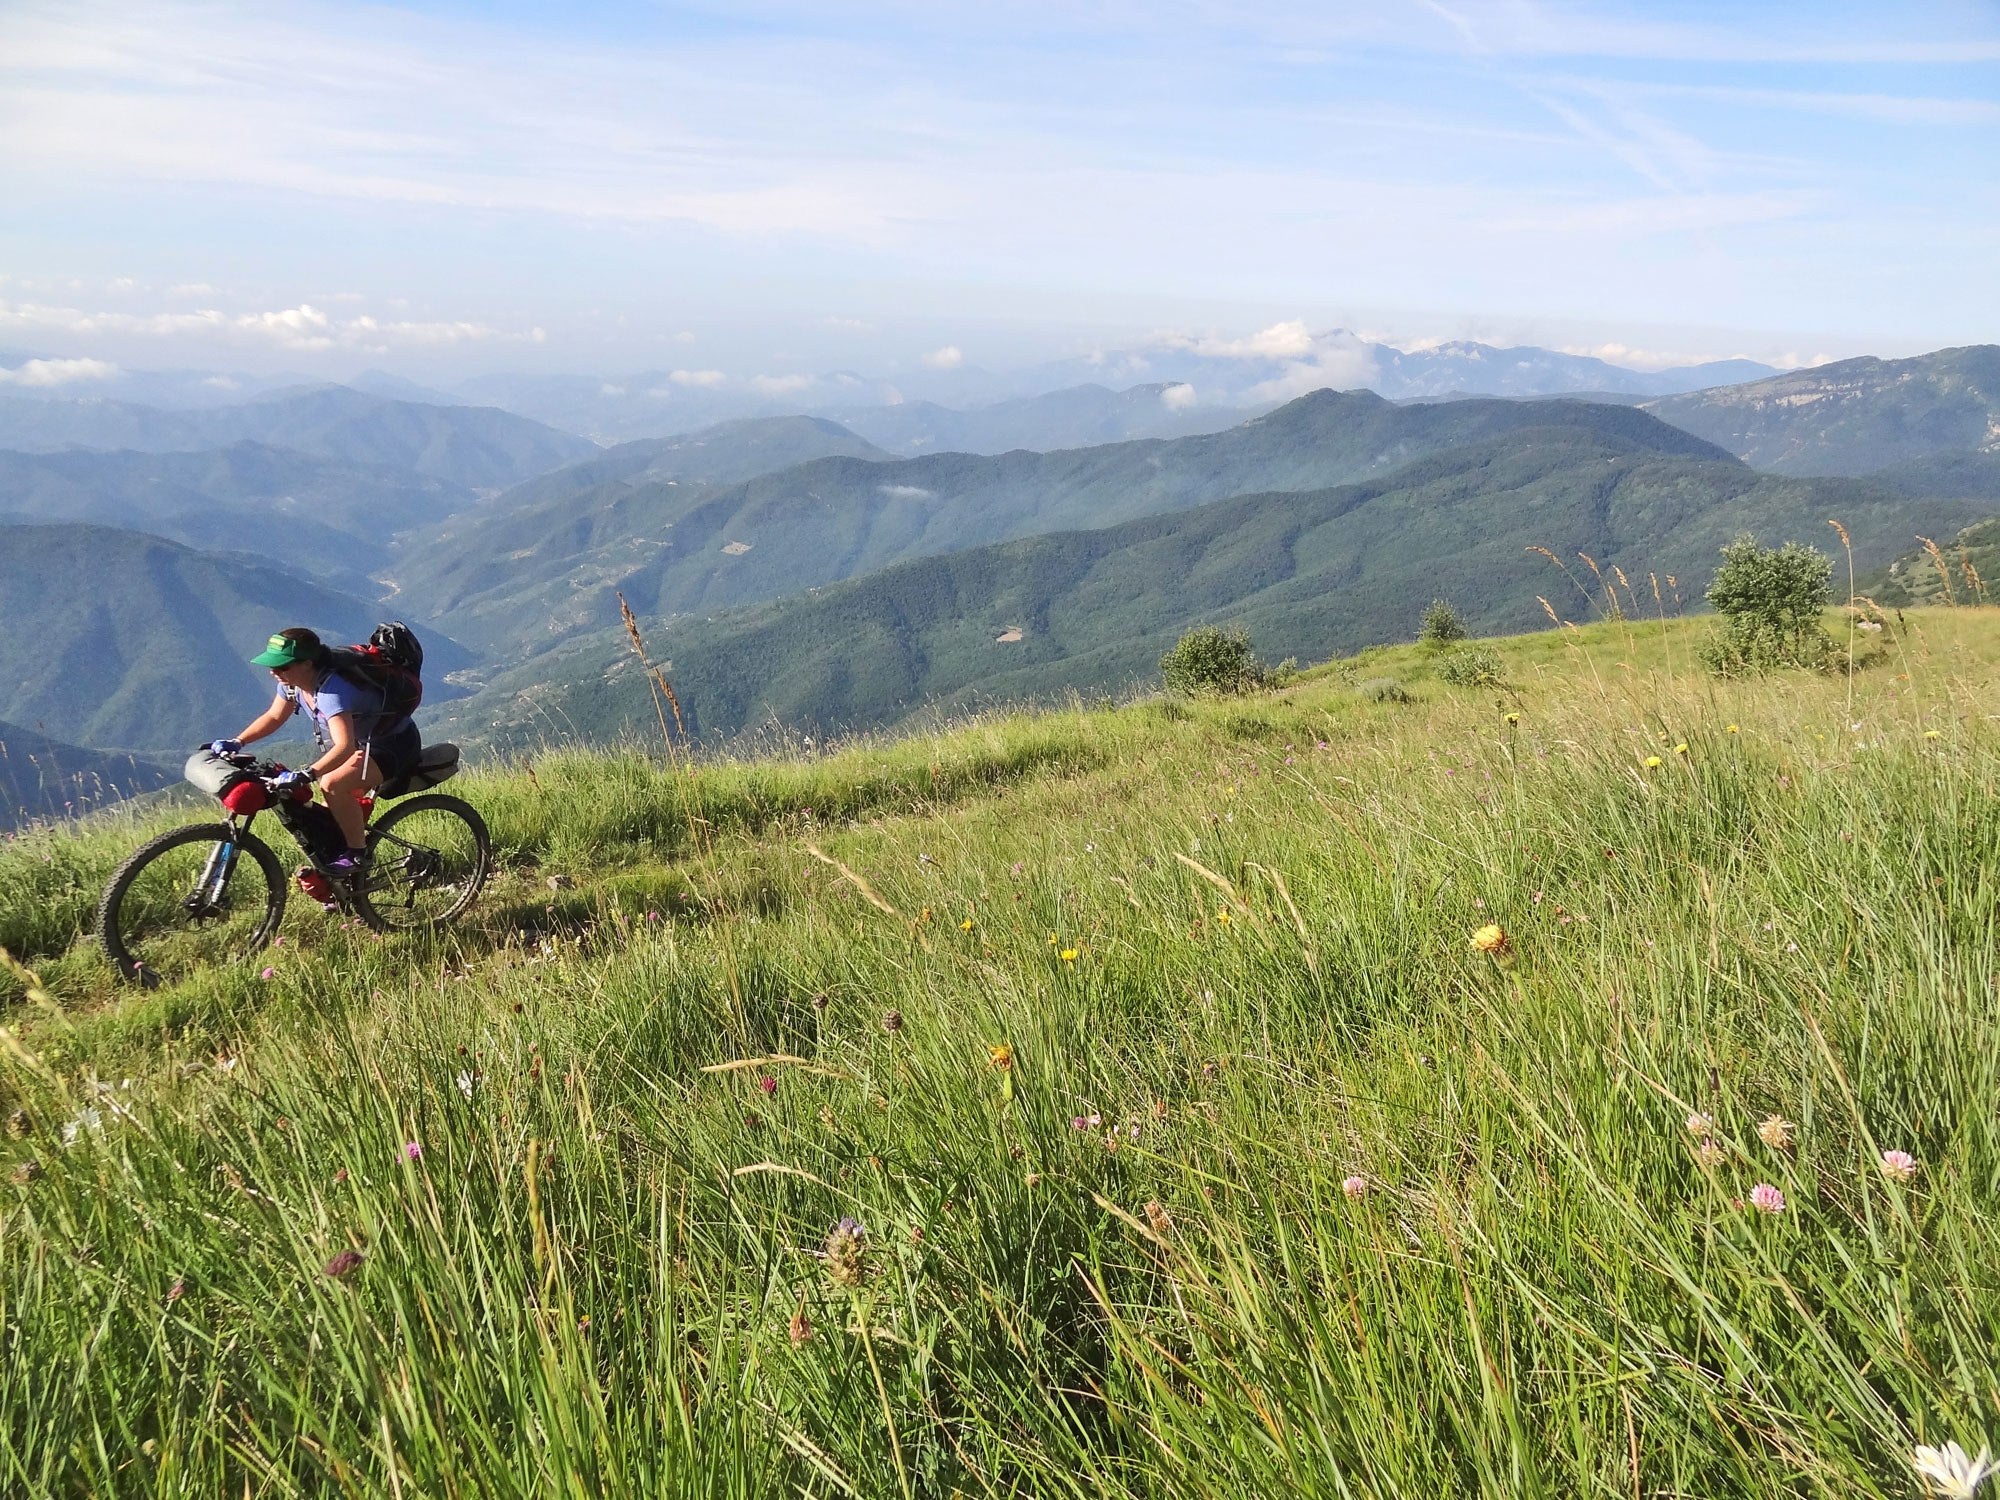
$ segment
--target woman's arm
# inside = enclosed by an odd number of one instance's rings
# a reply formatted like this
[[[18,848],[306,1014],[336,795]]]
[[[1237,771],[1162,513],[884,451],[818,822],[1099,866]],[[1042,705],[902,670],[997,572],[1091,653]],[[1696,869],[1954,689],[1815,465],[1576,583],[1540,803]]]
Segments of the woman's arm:
[[[357,746],[353,731],[353,721],[350,713],[340,712],[327,719],[326,726],[331,743],[325,752],[307,768],[315,778],[321,777],[343,765],[355,754]]]
[[[292,699],[280,690],[271,704],[261,715],[235,737],[242,744],[253,743],[271,735],[291,717],[295,707]]]

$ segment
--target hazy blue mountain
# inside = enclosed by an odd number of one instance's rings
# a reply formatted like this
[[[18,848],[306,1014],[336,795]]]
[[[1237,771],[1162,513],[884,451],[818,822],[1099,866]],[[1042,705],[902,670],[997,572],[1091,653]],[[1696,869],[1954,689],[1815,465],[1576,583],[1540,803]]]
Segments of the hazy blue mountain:
[[[863,437],[828,419],[794,415],[741,419],[681,435],[628,442],[606,449],[587,459],[529,480],[496,498],[488,510],[500,514],[526,504],[569,498],[600,486],[624,483],[729,484],[825,457],[841,456],[884,461],[893,456]]]
[[[1771,367],[1740,359],[1657,371],[1636,371],[1596,358],[1531,347],[1499,347],[1459,340],[1404,351],[1342,330],[1310,335],[1295,329],[1287,338],[1198,343],[1109,352],[1038,366],[1021,378],[1048,387],[1093,380],[1115,385],[1135,381],[1185,383],[1202,402],[1223,405],[1274,399],[1312,387],[1373,390],[1394,400],[1433,400],[1455,395],[1484,395],[1523,398],[1602,393],[1654,396],[1773,374]]]
[[[391,609],[335,590],[259,558],[204,552],[140,532],[81,524],[30,524],[0,527],[0,718],[76,744],[168,753],[240,728],[270,696],[270,678],[247,662],[270,633],[289,624],[311,625],[332,640],[361,640]],[[420,619],[411,619],[427,649],[426,684],[431,697],[450,694],[443,676],[469,663],[464,650]]]
[[[168,410],[97,398],[36,399],[23,396],[15,387],[0,387],[0,448],[43,452],[75,447],[163,452],[208,450],[250,441],[341,462],[400,469],[475,489],[500,489],[598,451],[591,442],[494,408],[436,406],[391,400],[333,385],[281,391],[214,410]]]
[[[371,369],[338,383],[345,387],[388,399],[444,406],[464,405],[460,399],[448,393],[388,371]]]
[[[1236,406],[1195,405],[1192,388],[1154,384],[1117,391],[1089,384],[962,411],[921,400],[894,405],[836,409],[835,418],[897,456],[941,452],[995,454],[1020,449],[1043,451],[1093,446],[1144,438],[1168,438],[1213,432],[1241,423],[1258,411]]]
[[[221,450],[182,453],[76,450],[42,453],[0,452],[0,513],[15,520],[80,521],[144,530],[200,549],[242,551],[269,557],[342,588],[371,597],[378,591],[369,576],[387,564],[391,536],[419,525],[433,525],[478,499],[465,487],[403,471],[340,463],[246,441]]]
[[[171,783],[180,776],[177,764],[117,751],[93,750],[63,742],[17,725],[0,722],[0,830],[15,828],[30,821],[70,817]]]
[[[1785,374],[1747,384],[1669,397],[1647,404],[1647,410],[1742,457],[1756,467],[1797,474],[1864,474],[1945,454],[2000,452],[2000,345],[1974,345],[1898,360],[1863,357]]]
[[[888,463],[829,458],[718,489],[623,484],[484,517],[472,512],[439,544],[405,549],[395,575],[416,609],[448,623],[457,638],[498,658],[529,653],[617,619],[616,592],[648,614],[711,611],[833,582],[916,556],[948,552],[1036,532],[1106,524],[1254,490],[1314,488],[1400,467],[1414,457],[1536,426],[1643,434],[1643,440],[1697,457],[1727,456],[1639,411],[1577,402],[1472,401],[1401,407],[1372,394],[1319,392],[1221,433],[1036,454],[938,454]]]
[[[911,713],[1152,679],[1159,654],[1195,622],[1243,622],[1265,657],[1315,660],[1379,641],[1411,638],[1427,600],[1445,594],[1481,633],[1531,629],[1547,622],[1539,595],[1573,618],[1593,618],[1595,604],[1532,546],[1552,549],[1586,587],[1596,587],[1579,553],[1628,575],[1622,605],[1636,617],[1652,612],[1655,579],[1673,612],[1698,604],[1722,544],[1746,529],[1769,541],[1822,541],[1830,514],[1847,522],[1863,567],[1889,558],[1914,528],[1958,526],[1983,503],[1913,499],[1850,480],[1805,480],[1763,475],[1712,450],[1692,451],[1665,439],[1662,425],[1531,427],[1429,456],[1359,484],[1304,492],[1249,495],[1089,531],[1056,533],[907,562],[841,584],[711,616],[646,621],[649,643],[701,733],[720,738],[771,719],[814,732],[891,724]],[[563,724],[595,738],[648,729],[653,709],[621,634],[598,632],[501,675],[481,694],[440,709],[441,731],[511,745],[528,744]]]

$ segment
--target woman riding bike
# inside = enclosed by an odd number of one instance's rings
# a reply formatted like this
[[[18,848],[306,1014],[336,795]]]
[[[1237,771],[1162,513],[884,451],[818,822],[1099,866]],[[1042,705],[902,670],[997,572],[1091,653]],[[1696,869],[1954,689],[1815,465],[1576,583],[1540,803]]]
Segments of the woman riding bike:
[[[340,667],[334,652],[310,629],[294,626],[270,637],[266,649],[250,661],[269,669],[280,686],[270,706],[233,739],[215,741],[208,748],[224,756],[276,733],[301,708],[309,714],[322,755],[302,770],[288,771],[273,784],[279,791],[303,781],[317,784],[346,842],[346,852],[327,862],[330,873],[351,880],[365,857],[367,809],[363,799],[381,785],[404,776],[415,767],[422,745],[414,720],[389,708],[383,689]]]

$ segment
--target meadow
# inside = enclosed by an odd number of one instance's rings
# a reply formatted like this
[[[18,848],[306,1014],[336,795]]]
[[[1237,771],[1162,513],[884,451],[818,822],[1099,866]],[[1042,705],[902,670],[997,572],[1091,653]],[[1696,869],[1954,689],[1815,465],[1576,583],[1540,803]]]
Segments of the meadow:
[[[2000,1022],[1996,1022],[2000,611],[1937,608],[1856,634],[1852,673],[1718,681],[1694,657],[1711,620],[1605,624],[1496,641],[1503,687],[1451,689],[1418,647],[1375,649],[1246,699],[1066,706],[909,736],[688,766],[657,747],[546,753],[454,783],[491,824],[504,868],[471,921],[436,941],[384,940],[292,905],[280,947],[167,992],[119,991],[84,933],[103,879],[171,808],[115,812],[0,843],[0,1112],[8,1113],[0,1223],[0,1493],[42,1496],[1189,1496],[1906,1497],[1928,1493],[1915,1453],[2000,1432]]]

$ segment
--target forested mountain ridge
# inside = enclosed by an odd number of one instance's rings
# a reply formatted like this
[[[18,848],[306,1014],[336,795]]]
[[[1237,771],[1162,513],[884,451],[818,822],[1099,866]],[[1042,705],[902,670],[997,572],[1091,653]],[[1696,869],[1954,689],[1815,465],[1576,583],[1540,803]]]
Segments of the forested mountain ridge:
[[[297,572],[248,555],[204,552],[137,531],[71,523],[13,525],[0,530],[0,718],[76,744],[168,753],[238,729],[270,699],[269,675],[246,663],[273,630],[293,623],[313,625],[331,640],[363,640],[382,615],[382,607],[308,579]],[[416,620],[427,654],[427,696],[433,701],[451,696],[444,677],[470,660],[443,632]]]
[[[2000,451],[2000,345],[1973,345],[1895,361],[1863,356],[1739,385],[1672,396],[1643,404],[1645,410],[1717,444],[1757,467],[1785,473],[1860,475],[1945,454]]]
[[[1668,451],[1604,429],[1545,426],[1427,456],[1384,477],[1324,490],[1249,495],[1088,531],[1067,531],[910,561],[831,587],[704,618],[648,623],[654,655],[668,662],[682,708],[704,734],[723,738],[768,719],[813,732],[882,726],[923,708],[1015,699],[1067,689],[1105,690],[1152,674],[1159,655],[1183,629],[1205,620],[1245,623],[1266,656],[1315,659],[1412,634],[1423,602],[1443,593],[1484,633],[1546,624],[1545,597],[1571,618],[1592,618],[1606,601],[1579,554],[1589,554],[1631,614],[1697,608],[1720,545],[1746,529],[1770,541],[1820,538],[1829,515],[1845,520],[1863,567],[1888,559],[1914,527],[1961,524],[1980,504],[1913,499],[1857,482],[1763,476],[1724,456]],[[620,633],[607,631],[525,664],[435,716],[440,732],[503,744],[530,744],[562,725],[595,738],[644,727],[653,708]],[[1545,547],[1566,561],[1568,577],[1535,549]]]
[[[829,584],[917,556],[941,554],[1039,532],[1102,526],[1251,491],[1311,489],[1391,470],[1427,454],[1536,429],[1602,434],[1694,459],[1734,462],[1713,446],[1632,408],[1565,401],[1476,400],[1401,407],[1371,393],[1320,391],[1223,432],[1047,453],[939,454],[886,463],[828,458],[716,490],[625,484],[453,524],[450,546],[433,546],[399,564],[398,581],[423,613],[451,620],[455,636],[501,659],[543,650],[570,636],[615,622],[617,591],[647,615],[717,610]]]
[[[288,449],[245,441],[220,450],[158,453],[72,449],[42,453],[0,452],[0,517],[43,522],[74,521],[144,530],[196,548],[255,552],[364,596],[378,591],[368,576],[388,563],[390,539],[398,532],[439,522],[478,499],[472,489],[410,472],[317,458]]]
[[[335,385],[277,391],[236,405],[197,410],[168,410],[96,398],[28,397],[0,388],[0,449],[43,452],[75,447],[170,452],[218,449],[248,440],[348,464],[399,469],[479,490],[500,489],[599,451],[594,443],[497,408],[447,407],[389,399]]]

